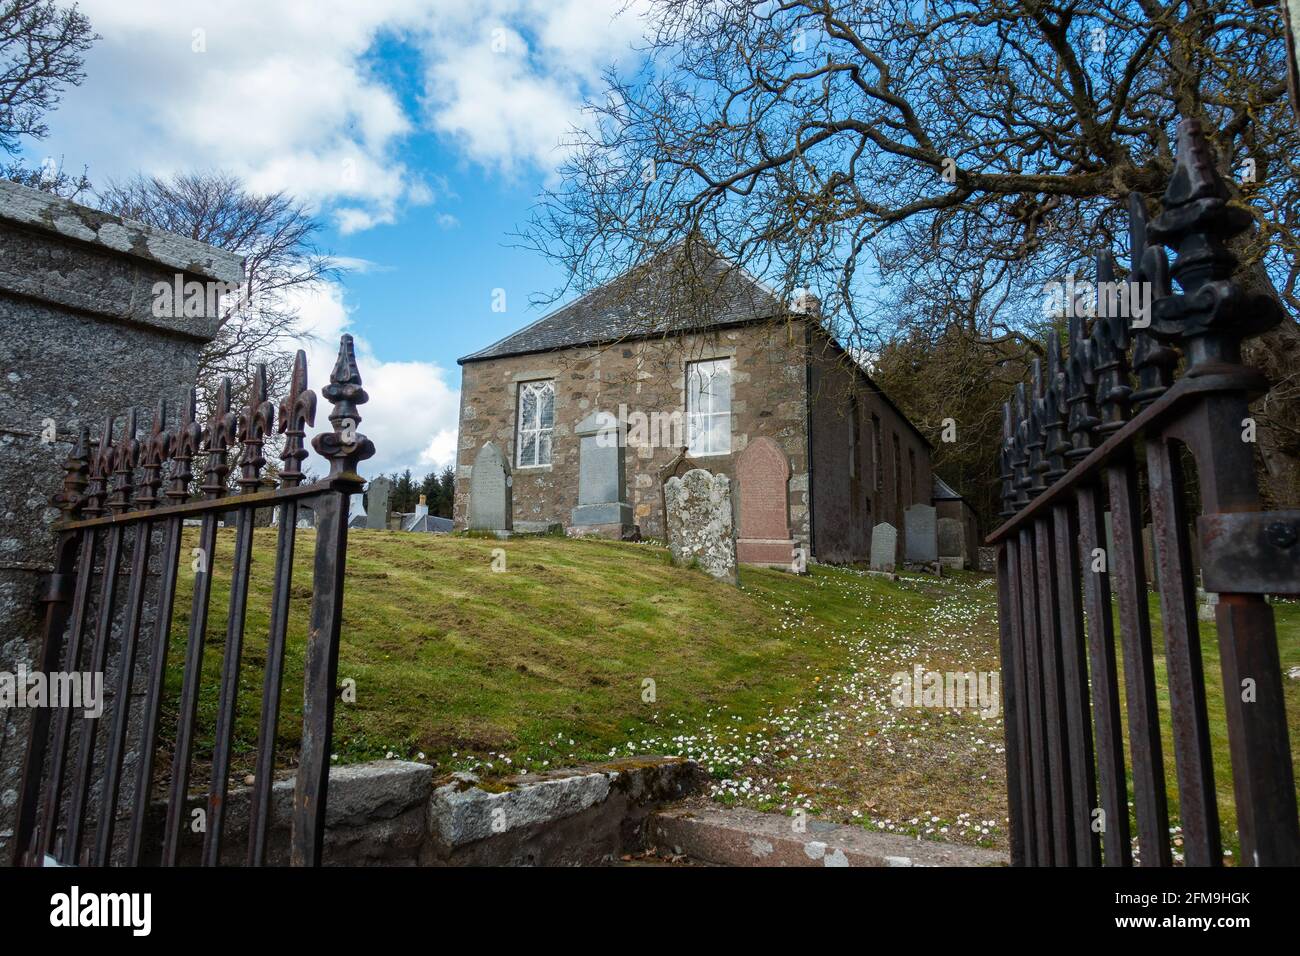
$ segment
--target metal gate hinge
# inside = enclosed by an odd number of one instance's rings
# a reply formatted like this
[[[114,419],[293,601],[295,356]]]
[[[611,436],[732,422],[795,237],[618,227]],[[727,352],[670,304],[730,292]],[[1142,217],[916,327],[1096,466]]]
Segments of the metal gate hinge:
[[[1285,594],[1300,593],[1300,511],[1218,513],[1199,517],[1198,524],[1203,588],[1209,592],[1253,594],[1278,593]]]

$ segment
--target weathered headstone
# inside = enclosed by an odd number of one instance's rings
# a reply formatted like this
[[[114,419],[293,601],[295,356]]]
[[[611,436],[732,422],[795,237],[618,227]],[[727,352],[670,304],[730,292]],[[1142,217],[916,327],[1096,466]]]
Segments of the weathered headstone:
[[[389,525],[389,516],[391,508],[392,482],[385,477],[380,476],[370,481],[367,488],[367,520],[366,527],[373,529],[387,529]]]
[[[1159,587],[1159,573],[1153,536],[1152,525],[1146,524],[1142,532],[1142,540],[1145,576],[1150,587],[1155,588]]]
[[[736,468],[737,493],[739,498],[739,523],[736,551],[737,560],[743,563],[785,568],[793,567],[795,543],[790,534],[788,501],[789,463],[785,454],[772,438],[762,436],[751,441],[737,459]]]
[[[962,521],[952,518],[939,518],[937,522],[938,558],[945,566],[960,569],[965,569],[965,529]]]
[[[469,530],[510,531],[513,527],[512,486],[513,482],[510,468],[501,453],[492,442],[488,442],[480,450],[473,465],[470,482],[470,496],[467,526]]]
[[[670,478],[664,485],[670,553],[675,564],[686,566],[694,564],[716,578],[736,583],[736,556],[730,482],[725,475],[714,475],[702,469],[693,469],[681,477]]]
[[[662,520],[663,534],[667,538],[667,510],[664,492],[664,486],[671,477],[681,477],[691,470],[701,466],[688,456],[688,449],[684,446],[676,456],[658,470],[657,474],[660,496],[660,516]]]
[[[580,438],[578,506],[571,513],[571,523],[576,534],[596,535],[618,539],[632,536],[634,530],[632,507],[624,498],[626,488],[624,455],[625,447],[624,427],[612,413],[594,411],[575,427],[575,434]]]
[[[905,560],[912,563],[931,564],[938,560],[938,547],[936,521],[936,510],[933,506],[924,504],[915,504],[904,510]]]
[[[897,542],[897,529],[886,521],[874,526],[872,531],[870,557],[870,566],[872,570],[888,572],[893,573],[896,568]]]

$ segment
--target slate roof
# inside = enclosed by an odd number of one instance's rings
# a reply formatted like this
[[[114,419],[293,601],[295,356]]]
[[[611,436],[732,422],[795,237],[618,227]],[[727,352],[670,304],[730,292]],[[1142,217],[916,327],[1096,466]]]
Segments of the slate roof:
[[[769,287],[708,245],[694,245],[689,256],[680,244],[515,332],[484,349],[457,359],[459,363],[584,346],[747,323],[786,314],[784,301]]]
[[[401,530],[407,532],[447,533],[453,531],[453,519],[427,514],[413,513],[401,515]]]
[[[964,496],[957,492],[936,474],[933,478],[932,500],[964,500]]]

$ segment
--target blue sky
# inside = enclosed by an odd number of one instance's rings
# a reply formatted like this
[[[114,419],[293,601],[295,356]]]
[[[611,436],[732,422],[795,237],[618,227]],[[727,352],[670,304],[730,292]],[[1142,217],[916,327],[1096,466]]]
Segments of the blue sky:
[[[460,375],[456,359],[541,316],[529,297],[553,290],[563,277],[557,266],[512,244],[542,186],[553,183],[567,131],[583,121],[582,100],[600,89],[600,71],[614,61],[626,62],[642,28],[635,5],[624,12],[625,0],[476,0],[472,3],[406,0],[129,0],[80,0],[101,39],[86,59],[86,78],[47,119],[51,135],[26,150],[34,163],[53,157],[75,172],[85,165],[94,184],[134,174],[217,168],[238,174],[253,190],[287,190],[312,206],[325,227],[320,242],[346,269],[340,282],[315,288],[297,303],[316,340],[306,342],[314,385],[324,384],[340,332],[356,336],[363,376],[372,398],[362,427],[379,449],[368,473],[409,467],[419,475],[453,461]],[[505,289],[507,311],[491,310],[494,289]]]

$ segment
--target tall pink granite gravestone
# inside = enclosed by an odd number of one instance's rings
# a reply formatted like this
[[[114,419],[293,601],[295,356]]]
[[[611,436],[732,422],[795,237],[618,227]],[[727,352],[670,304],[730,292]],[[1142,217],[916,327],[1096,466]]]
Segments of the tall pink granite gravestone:
[[[760,437],[751,441],[737,459],[736,476],[739,489],[739,535],[736,547],[737,560],[742,563],[785,568],[792,566],[795,545],[790,532],[788,502],[789,461],[783,451],[770,437]]]

